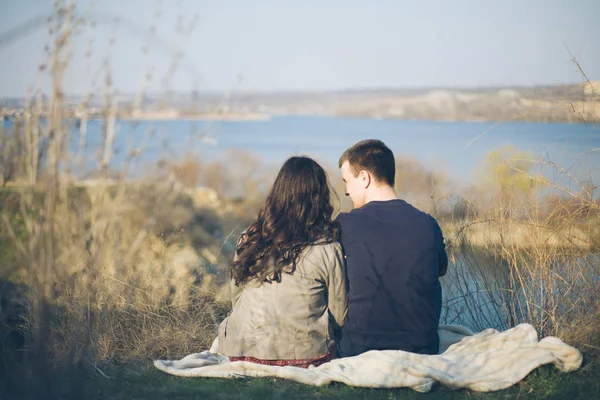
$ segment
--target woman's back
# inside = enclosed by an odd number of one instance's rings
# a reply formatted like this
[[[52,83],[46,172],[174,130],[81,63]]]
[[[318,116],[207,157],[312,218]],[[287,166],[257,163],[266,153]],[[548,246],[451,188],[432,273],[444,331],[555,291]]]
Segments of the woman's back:
[[[346,315],[347,305],[347,290],[342,249],[338,241],[333,243],[312,245],[303,250],[298,260],[295,271],[291,274],[283,273],[280,282],[265,282],[261,284],[253,280],[240,287],[232,286],[234,308],[231,314],[219,327],[220,352],[231,357],[253,357],[264,360],[287,360],[310,359],[329,353],[335,345],[335,341]]]

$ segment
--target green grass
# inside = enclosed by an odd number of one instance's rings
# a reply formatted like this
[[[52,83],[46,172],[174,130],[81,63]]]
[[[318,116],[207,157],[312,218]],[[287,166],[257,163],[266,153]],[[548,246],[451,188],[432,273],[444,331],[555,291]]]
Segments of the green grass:
[[[235,379],[186,378],[172,376],[157,370],[149,363],[139,363],[111,367],[102,370],[110,379],[97,372],[88,378],[85,385],[85,399],[92,399],[244,399],[418,399],[462,399],[466,398],[483,399],[529,398],[548,399],[600,399],[600,370],[597,365],[587,365],[578,371],[571,373],[561,373],[552,366],[545,366],[533,372],[523,381],[507,390],[489,393],[483,393],[464,390],[451,390],[437,386],[428,394],[418,393],[409,388],[395,389],[378,389],[356,388],[337,383],[322,387],[313,387],[284,380],[271,378],[251,379],[240,378]]]

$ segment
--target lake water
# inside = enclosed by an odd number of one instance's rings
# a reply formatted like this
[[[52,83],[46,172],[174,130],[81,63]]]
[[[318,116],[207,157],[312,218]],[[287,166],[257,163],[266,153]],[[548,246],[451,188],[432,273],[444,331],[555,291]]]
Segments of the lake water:
[[[134,143],[140,143],[150,126],[155,126],[156,133],[144,157],[150,159],[157,157],[164,149],[163,143],[168,143],[170,156],[179,157],[187,151],[194,150],[207,156],[213,156],[231,149],[242,149],[273,163],[279,164],[291,155],[309,155],[324,163],[335,166],[340,155],[348,147],[360,140],[374,138],[384,141],[394,152],[417,158],[429,167],[444,171],[460,183],[467,183],[481,164],[482,160],[489,151],[504,145],[511,145],[521,150],[530,151],[535,158],[550,160],[575,172],[580,178],[585,179],[591,169],[593,176],[598,176],[600,164],[600,129],[599,125],[569,124],[510,123],[499,124],[481,123],[381,120],[303,116],[286,116],[264,121],[219,121],[215,122],[191,121],[145,122],[138,123],[122,122],[119,135],[114,147],[126,148],[128,139],[135,136]],[[91,122],[90,133],[98,133],[101,128],[99,122]]]
[[[162,156],[172,161],[179,159],[188,151],[200,157],[214,157],[233,149],[241,149],[259,157],[265,161],[279,166],[289,155],[309,155],[330,166],[336,166],[338,158],[345,149],[358,141],[369,138],[382,139],[395,153],[416,158],[432,169],[443,171],[460,184],[470,183],[488,151],[510,144],[518,149],[531,152],[536,159],[550,160],[568,169],[580,179],[587,180],[600,178],[600,126],[581,124],[531,123],[445,122],[423,121],[379,120],[359,118],[304,116],[280,116],[264,121],[144,121],[138,122],[118,121],[118,133],[113,147],[118,150],[114,163],[122,161],[128,149],[144,145],[145,149],[141,157],[142,164],[155,161]],[[101,121],[89,121],[88,126],[88,151],[94,155],[100,144]],[[154,135],[150,138],[149,131],[155,131]]]

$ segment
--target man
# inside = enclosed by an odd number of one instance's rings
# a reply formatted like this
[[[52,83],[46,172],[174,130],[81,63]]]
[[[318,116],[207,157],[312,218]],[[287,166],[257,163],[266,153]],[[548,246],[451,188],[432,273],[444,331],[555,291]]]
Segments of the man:
[[[341,241],[346,257],[349,288],[348,297],[348,312],[343,329],[339,350],[341,357],[352,356],[371,350],[395,349],[425,354],[438,354],[439,338],[437,332],[441,310],[441,288],[439,277],[446,273],[448,260],[441,230],[435,219],[398,198],[394,190],[395,162],[393,152],[380,140],[365,140],[356,144],[345,151],[338,162],[345,185],[345,194],[350,197],[354,205],[354,211],[338,215],[337,220],[341,225]]]

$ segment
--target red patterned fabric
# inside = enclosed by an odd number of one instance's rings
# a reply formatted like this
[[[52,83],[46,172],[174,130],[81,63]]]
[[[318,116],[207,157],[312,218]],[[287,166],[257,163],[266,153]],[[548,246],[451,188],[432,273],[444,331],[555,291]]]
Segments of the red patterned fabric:
[[[229,357],[230,362],[239,361],[245,361],[259,364],[277,366],[293,366],[303,368],[307,368],[311,365],[318,366],[330,361],[334,358],[335,354],[333,350],[328,353],[311,359],[285,360],[266,360],[258,359],[254,357]]]

